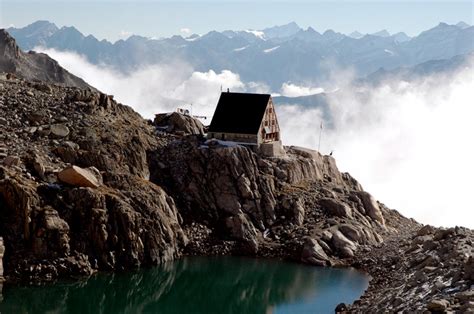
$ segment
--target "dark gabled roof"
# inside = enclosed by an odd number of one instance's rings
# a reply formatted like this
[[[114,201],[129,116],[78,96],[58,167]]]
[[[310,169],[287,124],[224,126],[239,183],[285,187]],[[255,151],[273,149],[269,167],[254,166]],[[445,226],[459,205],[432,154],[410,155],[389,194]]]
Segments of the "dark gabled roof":
[[[263,118],[266,108],[271,96],[268,94],[254,94],[242,93],[222,92],[209,128],[209,132],[237,133],[248,134],[257,134]]]

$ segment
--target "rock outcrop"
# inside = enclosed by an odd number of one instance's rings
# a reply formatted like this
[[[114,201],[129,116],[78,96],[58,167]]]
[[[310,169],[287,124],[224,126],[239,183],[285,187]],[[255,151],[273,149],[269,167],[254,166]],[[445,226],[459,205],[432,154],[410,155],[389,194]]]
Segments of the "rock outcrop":
[[[186,115],[176,112],[170,113],[163,113],[155,115],[154,125],[160,129],[166,132],[177,134],[186,135],[204,135],[204,126],[199,120],[195,119],[188,115]]]
[[[72,86],[80,88],[94,89],[84,81],[70,73],[59,65],[57,61],[42,53],[37,53],[32,51],[25,53],[19,49],[14,38],[10,36],[6,30],[0,28],[0,72],[8,73],[8,78],[20,77],[28,80],[37,81],[37,88],[45,92],[51,92],[49,85],[38,82],[49,83],[62,84],[66,86]]]
[[[186,225],[196,223],[204,225],[211,231],[215,238],[211,241],[206,240],[196,248],[187,249],[187,254],[198,254],[211,242],[214,247],[207,247],[208,252],[233,250],[239,253],[252,254],[260,256],[280,256],[320,265],[345,264],[345,259],[353,257],[358,248],[381,244],[384,236],[393,232],[385,227],[383,216],[389,210],[375,202],[349,174],[339,172],[332,157],[321,155],[315,151],[294,147],[287,148],[285,156],[277,158],[266,158],[243,146],[204,142],[198,137],[188,136],[161,146],[150,158],[152,162],[150,180],[163,187],[175,200]]]
[[[85,169],[75,166],[70,166],[63,170],[58,173],[58,178],[61,182],[75,186],[82,187],[89,187],[96,188],[100,186],[102,179],[99,171],[91,166],[94,170]],[[98,175],[94,177],[94,171]]]

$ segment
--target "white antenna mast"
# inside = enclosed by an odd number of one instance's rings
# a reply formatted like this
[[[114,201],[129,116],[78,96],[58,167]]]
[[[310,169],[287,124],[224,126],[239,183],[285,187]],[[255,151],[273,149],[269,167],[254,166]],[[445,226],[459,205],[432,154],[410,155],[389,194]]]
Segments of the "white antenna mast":
[[[318,152],[320,152],[321,136],[322,136],[323,128],[323,122],[321,121],[320,127],[320,131],[318,145]]]

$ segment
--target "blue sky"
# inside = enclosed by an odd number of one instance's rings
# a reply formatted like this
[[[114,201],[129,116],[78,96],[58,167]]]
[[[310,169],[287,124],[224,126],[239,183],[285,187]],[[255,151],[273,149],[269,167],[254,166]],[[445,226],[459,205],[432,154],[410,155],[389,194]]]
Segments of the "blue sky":
[[[348,34],[356,29],[364,34],[386,29],[392,33],[400,31],[415,35],[442,22],[454,24],[462,20],[472,25],[474,13],[474,1],[468,1],[369,1],[273,1],[269,0],[219,1],[156,1],[151,0],[131,1],[121,1],[103,0],[99,1],[49,0],[0,0],[0,27],[16,26],[21,27],[39,19],[52,21],[59,26],[74,26],[86,34],[92,34],[100,39],[105,38],[112,41],[125,37],[132,33],[150,37],[167,37],[174,34],[184,35],[188,32],[202,34],[212,30],[223,30],[260,29],[271,26],[284,24],[294,21],[304,28],[311,26],[320,32],[331,29]]]

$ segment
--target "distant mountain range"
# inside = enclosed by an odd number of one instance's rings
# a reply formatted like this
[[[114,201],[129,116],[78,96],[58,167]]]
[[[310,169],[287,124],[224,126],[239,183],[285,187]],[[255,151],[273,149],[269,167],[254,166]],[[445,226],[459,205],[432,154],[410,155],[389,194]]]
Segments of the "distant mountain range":
[[[295,23],[258,30],[211,32],[201,36],[195,34],[186,38],[179,36],[161,39],[152,39],[134,35],[125,40],[120,40],[114,43],[104,40],[100,41],[91,35],[85,36],[74,27],[59,27],[47,21],[38,21],[23,28],[9,28],[8,32],[17,39],[19,46],[26,51],[38,46],[76,52],[87,57],[91,63],[109,65],[124,72],[129,72],[146,65],[182,60],[190,64],[198,71],[219,71],[227,69],[239,74],[244,81],[263,82],[276,91],[285,83],[324,85],[329,78],[333,68],[354,68],[357,77],[364,77],[382,69],[387,71],[401,67],[408,67],[432,60],[448,59],[474,51],[474,27],[463,22],[453,25],[442,23],[411,38],[404,33],[390,34],[385,30],[372,34],[363,34],[355,32],[348,36],[331,30],[320,33],[312,28],[302,29]]]

